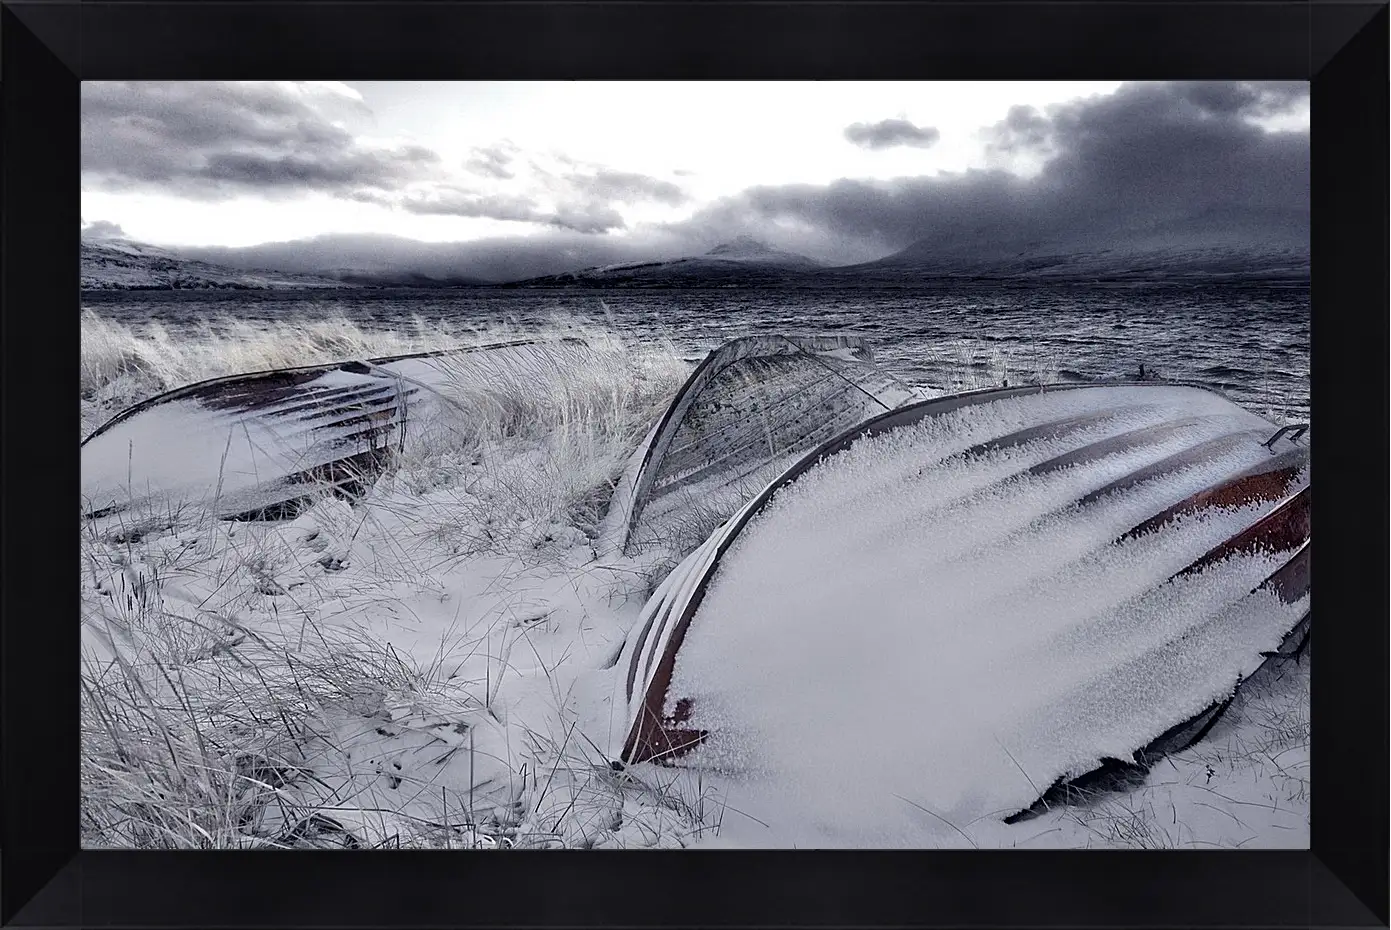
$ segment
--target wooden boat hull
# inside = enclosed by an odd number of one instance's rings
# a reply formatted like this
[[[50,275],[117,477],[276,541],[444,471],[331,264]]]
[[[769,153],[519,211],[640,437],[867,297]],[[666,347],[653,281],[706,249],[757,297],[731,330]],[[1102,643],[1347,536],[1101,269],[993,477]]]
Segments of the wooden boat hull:
[[[236,375],[196,383],[153,397],[126,410],[90,434],[81,444],[82,513],[90,517],[110,516],[147,499],[209,506],[222,518],[271,519],[292,516],[303,503],[327,491],[353,497],[361,494],[402,447],[411,424],[422,419],[461,374],[482,366],[525,366],[562,352],[570,365],[581,360],[586,346],[578,339],[540,341],[522,340],[450,350]]]
[[[890,635],[892,618],[942,632],[941,652],[984,636],[1012,658],[987,661],[996,672],[1019,662],[1020,679],[1047,681],[1055,697],[1008,722],[1025,735],[1031,726],[1064,729],[1072,767],[1100,764],[1112,747],[1099,741],[1092,759],[1088,734],[1139,733],[1130,750],[1170,748],[1204,730],[1202,719],[1275,652],[1307,634],[1309,506],[1308,445],[1286,440],[1265,447],[1276,427],[1209,392],[1190,387],[1148,383],[1011,388],[957,395],[905,406],[858,425],[809,453],[752,499],[678,566],[654,593],[616,663],[614,705],[626,711],[615,748],[623,762],[674,761],[701,746],[688,764],[697,764],[723,721],[740,716],[736,685],[699,679],[698,668],[746,668],[751,692],[774,663],[786,677],[797,677],[774,631],[764,641],[729,634],[741,625],[767,622],[782,631],[785,608],[812,638],[843,622],[865,636]],[[797,528],[802,565],[786,568],[771,541],[779,526]],[[851,463],[871,463],[877,446],[893,451],[896,471],[873,472],[857,485]],[[905,582],[892,568],[912,565],[929,597],[913,602],[891,592]],[[1279,563],[1263,582],[1234,589],[1224,574]],[[1273,596],[1290,610],[1252,611],[1248,599]],[[1012,551],[1049,567],[1010,573]],[[1142,694],[1159,677],[1164,706],[1150,707]],[[1032,762],[1035,779],[1055,760],[1046,746]],[[1070,573],[1080,579],[1074,592],[1049,580]],[[1015,635],[1039,647],[1029,657],[1010,640]],[[854,615],[839,615],[822,604],[855,604]],[[1193,669],[1164,682],[1159,667]],[[734,654],[727,640],[764,653]],[[1198,715],[1174,709],[1195,705],[1207,708]],[[1116,597],[1086,586],[1115,586]],[[1089,566],[1119,565],[1109,574]],[[908,450],[925,450],[917,465]]]
[[[867,342],[854,335],[757,335],[734,339],[708,354],[696,367],[631,462],[611,501],[601,548],[631,553],[656,545],[682,556],[775,476],[809,450],[858,423],[917,398],[915,391],[876,365]]]

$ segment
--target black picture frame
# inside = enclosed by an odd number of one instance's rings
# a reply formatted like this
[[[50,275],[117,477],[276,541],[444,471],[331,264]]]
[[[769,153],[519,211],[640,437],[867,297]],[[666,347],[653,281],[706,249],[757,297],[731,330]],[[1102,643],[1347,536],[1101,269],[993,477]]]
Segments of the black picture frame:
[[[6,2],[0,10],[0,96],[3,100],[0,241],[0,481],[3,485],[0,673],[0,922],[15,926],[678,926],[1387,926],[1388,637],[1380,464],[1387,456],[1388,161],[1387,6],[1385,2],[974,3],[754,3]],[[77,627],[74,583],[78,538],[61,512],[78,498],[78,396],[79,80],[254,78],[292,79],[1310,79],[1312,90],[1312,406],[1320,426],[1313,448],[1321,473],[1320,627],[1313,690],[1315,798],[1310,851],[1051,852],[715,852],[446,854],[405,851],[187,854],[77,850]]]

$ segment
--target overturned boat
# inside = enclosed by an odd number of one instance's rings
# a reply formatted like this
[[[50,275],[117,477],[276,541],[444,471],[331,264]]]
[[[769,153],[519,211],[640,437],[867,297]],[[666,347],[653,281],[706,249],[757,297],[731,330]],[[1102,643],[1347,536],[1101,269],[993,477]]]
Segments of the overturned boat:
[[[919,398],[916,391],[876,364],[867,340],[853,334],[787,335],[749,335],[730,341],[710,352],[697,366],[628,465],[610,503],[599,549],[631,554],[656,546],[679,556],[689,551],[773,478],[810,449],[860,423]]]
[[[852,427],[812,450],[753,496],[669,574],[647,603],[614,666],[612,754],[627,764],[656,761],[771,779],[781,794],[820,790],[824,798],[855,798],[858,772],[867,763],[917,809],[955,818],[1022,817],[1046,794],[1113,763],[1180,748],[1199,738],[1242,682],[1264,664],[1302,649],[1309,629],[1310,490],[1307,427],[1280,429],[1206,389],[1150,382],[1002,388],[937,398],[894,409]]]
[[[190,384],[135,404],[94,431],[81,443],[81,483],[84,515],[94,518],[118,513],[142,501],[194,502],[211,507],[217,517],[232,519],[272,519],[291,516],[305,503],[324,493],[359,496],[405,444],[408,432],[423,428],[460,383],[486,381],[491,377],[519,378],[542,369],[584,365],[588,349],[581,339],[567,338],[500,342],[453,349],[234,375]]]

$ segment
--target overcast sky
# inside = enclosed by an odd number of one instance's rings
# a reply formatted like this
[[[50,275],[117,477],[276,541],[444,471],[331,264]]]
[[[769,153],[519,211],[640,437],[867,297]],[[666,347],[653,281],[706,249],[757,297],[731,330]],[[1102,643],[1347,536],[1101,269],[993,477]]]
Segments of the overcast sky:
[[[686,82],[313,83],[85,82],[82,88],[82,208],[86,235],[118,235],[168,246],[242,246],[344,233],[387,234],[422,241],[550,247],[676,251],[745,233],[834,262],[874,258],[973,213],[1042,229],[1063,214],[1078,221],[1104,214],[1169,216],[1192,207],[1307,210],[1308,92],[1307,82],[1156,84],[1082,83]]]

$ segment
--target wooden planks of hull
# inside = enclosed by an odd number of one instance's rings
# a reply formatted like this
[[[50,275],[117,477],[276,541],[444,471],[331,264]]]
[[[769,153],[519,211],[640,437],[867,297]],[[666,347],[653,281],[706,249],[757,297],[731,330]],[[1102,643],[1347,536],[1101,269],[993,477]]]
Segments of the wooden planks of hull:
[[[941,449],[934,462],[894,480],[931,486],[937,476],[970,474],[962,462],[977,460],[1000,477],[971,485],[965,497],[948,495],[928,511],[885,511],[907,531],[920,524],[924,546],[942,546],[931,532],[934,514],[970,526],[973,509],[1026,493],[1057,502],[998,530],[1015,536],[1025,529],[1047,549],[1048,532],[1086,524],[1143,527],[1078,548],[1060,565],[1078,565],[1103,559],[1107,548],[1133,549],[1148,532],[1169,533],[1179,515],[1208,510],[1226,515],[1206,530],[1175,536],[1164,559],[1187,558],[1154,580],[1154,596],[1168,585],[1184,585],[1203,568],[1233,557],[1255,557],[1264,552],[1289,552],[1288,560],[1254,591],[1273,591],[1287,604],[1308,596],[1308,531],[1307,448],[1297,445],[1276,456],[1261,444],[1275,427],[1207,392],[1161,384],[1141,385],[1075,385],[976,392],[901,407],[858,425],[805,455],[744,506],[670,574],[618,658],[621,680],[615,700],[630,714],[618,754],[626,762],[677,760],[717,735],[701,715],[699,702],[678,681],[677,656],[700,626],[707,594],[734,542],[781,491],[866,439],[931,421],[939,422],[923,447]],[[1197,738],[1220,714],[1218,697],[1196,718],[1175,721],[1149,745],[1152,752]],[[1210,542],[1213,533],[1266,500],[1278,506]],[[969,436],[992,418],[1012,425],[993,436]],[[1115,579],[1138,605],[1148,597],[1142,584]],[[854,565],[839,562],[822,577],[845,577],[853,589]],[[867,618],[875,614],[873,586],[858,589]],[[968,547],[936,564],[969,566]],[[1048,653],[1060,657],[1088,642],[1079,632],[1073,646]],[[849,507],[870,492],[840,491]],[[1264,660],[1255,650],[1241,667],[1250,671]],[[1151,645],[1157,657],[1173,650],[1162,638]],[[1220,632],[1221,611],[1200,622]],[[1118,522],[1147,506],[1139,522]],[[746,567],[740,575],[745,585],[758,576]],[[936,622],[928,600],[924,621]],[[1107,621],[1116,634],[1125,631],[1116,621]],[[1294,623],[1282,634],[1298,637]],[[866,567],[878,561],[867,551]]]
[[[206,503],[228,519],[281,519],[291,517],[317,494],[360,497],[403,448],[409,424],[448,400],[448,392],[460,377],[486,378],[489,373],[509,368],[522,374],[582,363],[587,346],[581,339],[515,340],[454,349],[222,377],[178,388],[130,407],[91,433],[80,446],[84,512],[90,519],[117,513],[141,501],[165,498]]]

